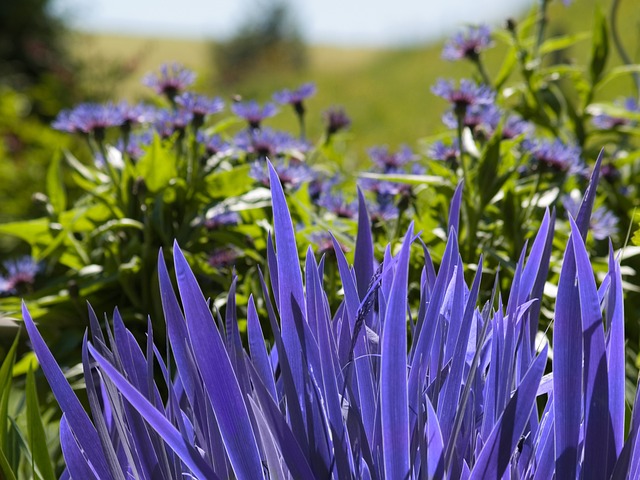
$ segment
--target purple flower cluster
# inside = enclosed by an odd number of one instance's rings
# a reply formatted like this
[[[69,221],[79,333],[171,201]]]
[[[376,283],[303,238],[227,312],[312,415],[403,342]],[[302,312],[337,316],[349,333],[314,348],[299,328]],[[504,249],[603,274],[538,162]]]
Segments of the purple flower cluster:
[[[119,127],[123,125],[125,121],[122,108],[110,102],[105,104],[91,103],[81,103],[72,109],[61,111],[52,123],[54,129],[70,133],[76,133],[93,134],[97,137],[103,137],[107,128],[114,127]]]
[[[430,158],[444,162],[450,165],[457,165],[460,154],[460,150],[457,139],[455,139],[450,143],[446,143],[443,141],[436,141],[429,148],[427,153]]]
[[[240,217],[237,212],[229,211],[218,213],[210,217],[206,218],[204,222],[204,226],[209,230],[214,230],[222,227],[235,226],[240,222]]]
[[[210,98],[204,95],[197,94],[192,92],[185,92],[175,97],[176,104],[184,110],[191,113],[195,118],[204,119],[206,116],[218,113],[224,110],[224,101],[220,98]]]
[[[491,38],[491,28],[486,25],[481,25],[477,26],[469,26],[464,32],[460,32],[453,36],[445,45],[442,54],[442,59],[454,61],[466,58],[472,60],[477,59],[481,51],[487,49],[493,45]]]
[[[211,156],[218,155],[231,155],[234,150],[231,144],[225,141],[221,136],[216,134],[212,135],[209,135],[202,131],[198,131],[196,139],[200,144],[204,145],[206,153]]]
[[[330,191],[325,191],[320,196],[317,204],[324,208],[338,217],[343,218],[354,218],[356,215],[358,206],[356,201],[348,201],[341,192],[334,193]]]

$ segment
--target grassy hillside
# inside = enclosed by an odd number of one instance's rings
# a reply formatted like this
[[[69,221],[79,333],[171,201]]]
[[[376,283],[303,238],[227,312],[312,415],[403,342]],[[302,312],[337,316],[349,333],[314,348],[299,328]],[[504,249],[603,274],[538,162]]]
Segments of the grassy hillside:
[[[430,87],[438,77],[458,78],[469,75],[474,69],[466,62],[451,63],[440,59],[442,44],[424,45],[398,50],[362,49],[345,49],[313,45],[309,50],[309,66],[304,72],[261,71],[232,88],[223,89],[216,84],[212,60],[214,46],[209,42],[171,39],[78,34],[78,40],[74,43],[77,54],[83,58],[127,60],[135,72],[121,84],[116,97],[133,99],[149,94],[138,82],[144,73],[158,67],[162,62],[178,60],[199,73],[198,91],[228,97],[235,93],[262,101],[268,100],[273,91],[285,87],[293,87],[304,81],[314,81],[318,86],[319,93],[309,104],[311,134],[317,133],[321,127],[320,112],[330,105],[343,105],[353,120],[352,130],[354,138],[352,160],[359,164],[365,157],[365,148],[377,144],[389,144],[392,148],[403,142],[415,147],[419,138],[443,131],[439,118],[447,105],[430,93]],[[552,35],[589,30],[596,2],[609,9],[609,2],[581,0],[566,8],[558,1],[552,2],[549,13],[550,23],[548,33]],[[619,16],[620,30],[631,54],[637,57],[639,10],[632,1],[623,2]],[[562,54],[568,58],[575,58],[584,65],[589,53],[590,43],[588,38]],[[487,55],[486,62],[490,75],[498,71],[505,47],[497,44]],[[631,81],[623,78],[604,93],[611,98],[631,93]],[[293,126],[293,116],[282,114],[271,123],[275,126]],[[611,45],[610,65],[620,62]]]

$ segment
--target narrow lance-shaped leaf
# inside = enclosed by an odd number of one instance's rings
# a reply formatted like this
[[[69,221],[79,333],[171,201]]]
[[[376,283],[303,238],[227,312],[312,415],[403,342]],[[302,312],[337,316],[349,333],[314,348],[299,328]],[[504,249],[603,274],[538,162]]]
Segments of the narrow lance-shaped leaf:
[[[386,478],[403,479],[409,475],[409,418],[407,380],[407,332],[406,328],[407,294],[409,253],[413,234],[413,224],[411,224],[405,237],[398,259],[396,270],[391,288],[391,294],[387,306],[381,342],[381,415],[383,436],[384,468]]]
[[[569,218],[572,231],[571,239],[574,249],[583,334],[584,354],[584,445],[583,478],[594,479],[606,478],[613,468],[615,458],[608,460],[608,443],[610,435],[609,423],[610,419],[608,387],[608,379],[604,332],[597,290],[586,248],[579,234],[578,229],[573,219]]]
[[[177,243],[174,243],[174,260],[179,289],[185,313],[189,338],[208,397],[215,413],[225,447],[235,474],[239,480],[264,478],[257,445],[241,390],[229,357],[205,299],[189,266]]]
[[[54,358],[36,327],[30,315],[26,306],[23,301],[22,307],[23,319],[33,347],[42,369],[63,412],[68,415],[67,420],[83,450],[85,455],[99,477],[109,478],[109,471],[97,432]]]

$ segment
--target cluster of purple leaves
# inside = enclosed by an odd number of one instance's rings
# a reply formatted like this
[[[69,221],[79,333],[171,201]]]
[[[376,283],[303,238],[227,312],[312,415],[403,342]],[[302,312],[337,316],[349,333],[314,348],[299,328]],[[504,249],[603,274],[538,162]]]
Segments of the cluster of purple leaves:
[[[599,172],[598,162],[567,243],[558,288],[553,335],[553,370],[547,374],[548,345],[538,350],[535,340],[542,293],[547,276],[554,233],[554,215],[548,211],[528,254],[523,250],[506,304],[498,293],[482,307],[477,306],[483,265],[481,259],[471,285],[467,285],[456,239],[460,213],[461,186],[453,197],[449,221],[450,236],[437,273],[426,248],[420,278],[420,303],[416,310],[408,302],[410,252],[417,237],[410,226],[395,256],[389,246],[380,262],[376,261],[364,198],[360,194],[358,218],[359,228],[353,267],[334,240],[334,247],[345,299],[332,313],[323,286],[324,257],[318,261],[309,247],[303,271],[300,267],[293,225],[276,172],[270,167],[275,241],[269,241],[268,269],[272,293],[260,272],[264,303],[275,344],[267,348],[253,295],[247,307],[248,351],[242,344],[236,311],[235,280],[231,284],[224,318],[213,312],[177,244],[173,252],[179,297],[175,294],[162,253],[158,262],[160,289],[173,361],[163,357],[153,344],[150,325],[146,346],[141,350],[116,311],[105,336],[94,313],[90,312],[90,333],[83,342],[83,365],[92,421],[82,407],[32,321],[25,305],[22,312],[32,345],[63,412],[60,428],[61,444],[67,467],[64,478],[233,478],[362,479],[437,478],[636,478],[640,471],[640,410],[634,408],[626,440],[625,431],[623,305],[620,266],[611,253],[608,274],[598,289],[584,244]],[[153,382],[158,365],[165,385]]]

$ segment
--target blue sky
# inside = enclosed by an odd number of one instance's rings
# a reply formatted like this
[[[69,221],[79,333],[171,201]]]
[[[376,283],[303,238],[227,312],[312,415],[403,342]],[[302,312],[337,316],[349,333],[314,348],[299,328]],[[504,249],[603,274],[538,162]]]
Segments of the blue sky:
[[[510,16],[518,15],[531,6],[534,0],[314,0],[288,0],[304,31],[306,38],[312,43],[352,46],[389,46],[430,40],[450,33],[462,24],[483,22],[498,23]],[[101,32],[167,36],[223,38],[231,34],[246,17],[247,12],[253,11],[267,0],[55,0],[55,9],[69,19],[72,25],[80,29]]]

